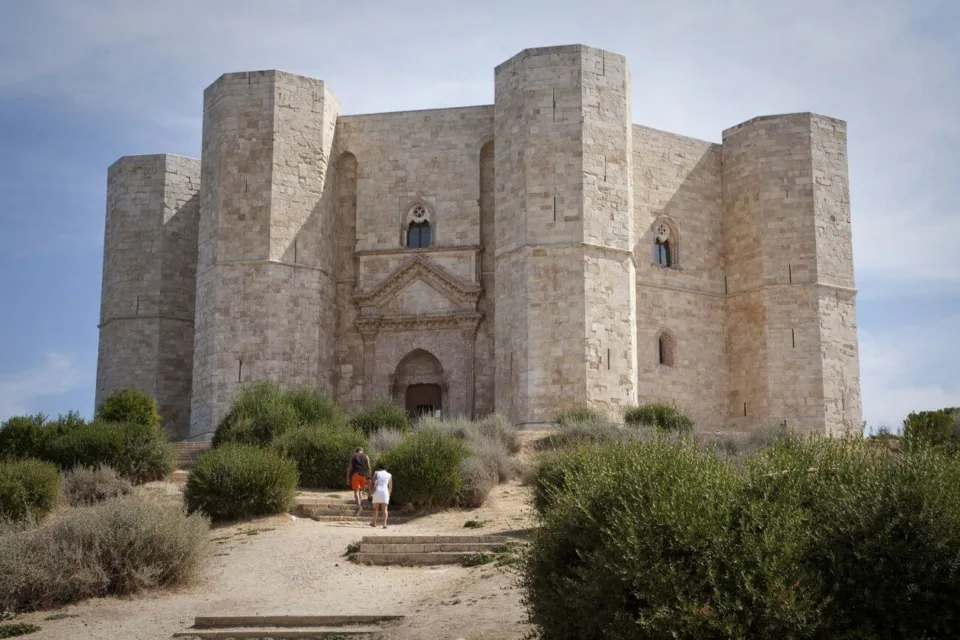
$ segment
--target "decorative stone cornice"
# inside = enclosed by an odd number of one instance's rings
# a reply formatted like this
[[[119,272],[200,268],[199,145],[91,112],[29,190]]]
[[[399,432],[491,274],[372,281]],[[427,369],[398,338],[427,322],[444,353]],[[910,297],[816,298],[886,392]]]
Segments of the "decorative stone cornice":
[[[360,316],[355,321],[355,326],[361,334],[374,334],[381,331],[412,331],[454,329],[470,330],[475,331],[484,315],[477,312],[467,312],[463,313],[454,313],[427,315],[405,316]]]
[[[474,309],[481,291],[480,287],[463,283],[459,278],[420,255],[414,255],[396,268],[371,289],[354,295],[353,300],[361,307],[382,308],[406,286],[415,280],[420,279],[435,288],[452,301],[464,306],[470,305]]]

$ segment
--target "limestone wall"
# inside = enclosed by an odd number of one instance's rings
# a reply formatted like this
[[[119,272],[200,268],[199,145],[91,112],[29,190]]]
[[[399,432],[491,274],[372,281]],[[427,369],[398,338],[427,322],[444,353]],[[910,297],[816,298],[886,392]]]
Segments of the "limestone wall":
[[[124,387],[136,388],[156,396],[165,428],[174,437],[183,437],[188,433],[194,332],[193,328],[198,219],[199,161],[178,156],[152,155],[122,158],[109,168],[96,400],[97,405],[112,391]]]
[[[497,67],[495,74],[495,152],[496,306],[497,399],[512,395],[505,405],[511,418],[519,422],[547,422],[565,408],[585,402],[614,412],[636,400],[634,270],[630,262],[633,234],[629,78],[623,57],[581,45],[526,50]]]
[[[334,376],[335,308],[333,204],[325,186],[339,104],[321,81],[274,71],[226,74],[205,91],[201,210],[201,258],[198,275],[192,430],[195,434],[213,429],[244,382],[271,379],[286,385],[309,385],[331,394]]]
[[[356,156],[359,169],[357,196],[357,251],[403,248],[404,216],[415,203],[422,201],[430,211],[434,246],[445,247],[479,244],[479,157],[482,146],[493,137],[491,106],[470,107],[341,117],[337,126],[338,148]]]
[[[859,381],[852,299],[852,265],[848,217],[844,213],[847,178],[844,127],[836,121],[806,113],[756,118],[723,132],[724,227],[728,291],[729,410],[732,424],[742,427],[784,423],[805,432],[835,433],[859,417]]]
[[[726,306],[724,298],[723,219],[720,145],[640,126],[633,125],[634,253],[636,276],[638,402],[675,402],[693,418],[699,429],[716,429],[726,423]],[[665,269],[653,260],[654,227],[663,222],[670,226],[670,241],[674,265]],[[660,365],[659,337],[666,332],[676,347],[673,366]]]

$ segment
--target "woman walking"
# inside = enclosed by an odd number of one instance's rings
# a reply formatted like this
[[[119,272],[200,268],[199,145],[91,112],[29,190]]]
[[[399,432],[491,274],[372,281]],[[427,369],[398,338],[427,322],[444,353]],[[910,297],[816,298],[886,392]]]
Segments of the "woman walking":
[[[373,479],[373,484],[374,490],[372,502],[373,513],[372,518],[371,527],[376,527],[379,512],[382,507],[383,513],[383,528],[387,529],[388,509],[389,501],[393,486],[392,479],[392,474],[389,473],[385,464],[381,462],[377,464]]]

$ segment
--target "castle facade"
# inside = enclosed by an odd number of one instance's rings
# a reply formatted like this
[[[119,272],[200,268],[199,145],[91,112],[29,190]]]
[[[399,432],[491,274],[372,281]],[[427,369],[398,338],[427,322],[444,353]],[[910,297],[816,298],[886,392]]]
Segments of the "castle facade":
[[[860,430],[861,410],[845,122],[809,113],[757,117],[725,130],[719,144],[632,124],[630,78],[624,56],[575,45],[525,50],[495,68],[493,105],[365,115],[344,115],[325,82],[274,70],[225,74],[205,90],[201,160],[170,155],[124,156],[109,168],[96,401],[118,387],[134,386],[155,395],[173,436],[207,438],[244,384],[265,379],[320,389],[350,412],[376,397],[391,396],[413,413],[477,416],[498,410],[518,424],[549,422],[562,409],[583,403],[616,414],[627,404],[673,400],[703,429],[745,430],[784,422],[800,431],[830,434]]]

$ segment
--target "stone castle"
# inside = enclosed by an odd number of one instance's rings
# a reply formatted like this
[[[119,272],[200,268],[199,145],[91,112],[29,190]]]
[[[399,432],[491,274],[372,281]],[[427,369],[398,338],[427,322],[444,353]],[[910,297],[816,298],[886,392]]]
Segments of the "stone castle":
[[[624,406],[656,400],[675,401],[703,429],[744,430],[783,422],[802,431],[833,434],[860,429],[861,409],[845,122],[809,113],[757,117],[726,130],[717,144],[632,124],[630,75],[623,56],[583,45],[526,49],[495,68],[494,105],[346,116],[325,82],[274,70],[225,74],[205,90],[201,160],[158,154],[122,158],[109,168],[96,402],[118,387],[132,386],[154,394],[173,437],[208,437],[244,383],[268,379],[320,389],[351,412],[377,397],[390,396],[413,412],[475,417],[497,410],[519,424],[550,422],[562,408],[585,404],[617,414]]]

